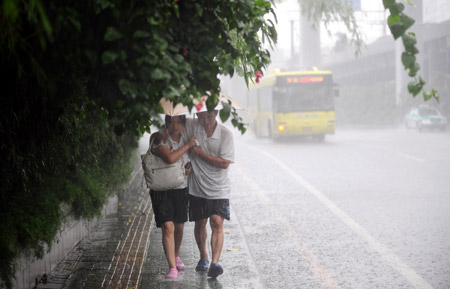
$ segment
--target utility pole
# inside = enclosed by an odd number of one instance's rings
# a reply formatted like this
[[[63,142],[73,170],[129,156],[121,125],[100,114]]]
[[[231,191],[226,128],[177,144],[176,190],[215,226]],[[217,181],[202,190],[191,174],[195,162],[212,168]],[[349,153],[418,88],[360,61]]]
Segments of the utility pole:
[[[294,43],[294,20],[290,20],[291,32],[290,30],[291,34],[290,38],[291,40],[291,60],[294,59],[294,46],[295,48]]]
[[[321,66],[321,54],[320,31],[320,26],[313,28],[311,21],[307,17],[302,14],[300,9],[300,66],[305,68],[309,68],[314,66],[319,67]]]

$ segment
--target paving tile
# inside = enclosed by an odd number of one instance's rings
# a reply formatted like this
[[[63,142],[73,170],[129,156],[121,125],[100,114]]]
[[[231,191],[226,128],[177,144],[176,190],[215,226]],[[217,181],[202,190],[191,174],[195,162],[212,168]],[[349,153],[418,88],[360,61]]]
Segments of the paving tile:
[[[153,224],[153,215],[148,191],[141,186],[142,175],[136,177],[118,193],[118,199],[119,207],[116,213],[108,214],[104,219],[100,220],[96,228],[74,248],[70,254],[48,275],[48,284],[38,284],[37,289],[87,289],[112,288],[116,289],[191,288],[262,288],[257,270],[253,264],[236,217],[232,214],[232,221],[225,221],[224,227],[225,235],[225,241],[220,263],[224,268],[224,274],[215,279],[207,278],[206,272],[196,272],[195,267],[199,259],[199,255],[193,232],[194,224],[189,222],[185,223],[184,236],[180,255],[186,267],[177,280],[167,280],[165,276],[168,270],[168,266],[162,245],[162,234],[160,229]],[[208,224],[208,246],[210,233]]]

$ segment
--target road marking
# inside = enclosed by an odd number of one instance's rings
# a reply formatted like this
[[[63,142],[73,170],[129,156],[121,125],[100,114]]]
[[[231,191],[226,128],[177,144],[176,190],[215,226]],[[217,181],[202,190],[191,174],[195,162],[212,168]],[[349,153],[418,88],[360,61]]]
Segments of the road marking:
[[[147,235],[147,239],[146,241],[145,248],[143,256],[143,260],[142,260],[140,268],[139,267],[138,279],[136,283],[136,288],[140,288],[140,284],[142,280],[142,277],[143,267],[145,263],[147,256],[150,242],[151,228],[153,227],[154,223],[154,219],[152,216],[152,219],[150,223],[150,228]],[[148,215],[149,211],[147,214]]]
[[[246,147],[263,155],[272,160],[282,169],[290,175],[310,193],[332,212],[345,224],[353,231],[368,242],[372,248],[380,254],[391,266],[408,280],[415,288],[422,289],[433,289],[431,285],[412,269],[408,266],[398,257],[387,249],[386,247],[373,237],[362,227],[348,215],[338,207],[322,193],[303,178],[275,157],[265,151],[243,144]]]
[[[425,160],[411,155],[406,154],[399,152],[398,151],[398,155],[402,157],[414,160],[420,162],[425,162]]]
[[[150,210],[147,209],[146,213],[145,207],[141,214],[145,215],[144,222],[144,227],[140,233],[141,234],[138,243],[136,247],[136,251],[134,257],[132,257],[133,264],[131,268],[131,272],[129,273],[128,282],[126,288],[131,288],[134,286],[131,286],[133,281],[135,282],[134,287],[139,289],[139,285],[141,277],[142,267],[145,262],[145,258],[147,253],[148,245],[151,229],[152,221],[148,221]],[[140,261],[140,266],[136,277],[136,273],[134,270],[135,264]],[[142,239],[146,237],[145,244],[141,250]],[[147,232],[147,236],[145,236],[145,232]],[[134,241],[133,240],[133,244],[136,245]]]
[[[139,288],[142,276],[142,268],[146,258],[153,219],[151,215],[151,202],[149,197],[141,202],[138,207],[135,207],[135,211],[130,219],[128,231],[122,236],[113,256],[106,274],[103,279],[101,288],[111,289],[112,288]],[[130,251],[135,250],[134,254]]]
[[[244,180],[252,189],[260,200],[271,213],[274,218],[283,228],[287,236],[303,255],[310,266],[310,268],[313,273],[320,282],[324,288],[335,289],[339,289],[341,288],[322,263],[312,252],[297,233],[292,227],[287,219],[283,217],[280,211],[278,210],[269,197],[267,197],[263,189],[252,179],[237,165],[235,167]]]

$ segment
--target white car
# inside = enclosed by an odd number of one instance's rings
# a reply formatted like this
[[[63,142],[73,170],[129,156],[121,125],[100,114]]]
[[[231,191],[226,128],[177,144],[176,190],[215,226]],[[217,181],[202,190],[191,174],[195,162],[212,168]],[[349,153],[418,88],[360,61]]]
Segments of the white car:
[[[442,115],[436,108],[421,106],[422,107],[413,108],[405,117],[405,124],[406,128],[415,128],[420,131],[424,129],[434,129],[445,130],[448,123],[447,118]]]

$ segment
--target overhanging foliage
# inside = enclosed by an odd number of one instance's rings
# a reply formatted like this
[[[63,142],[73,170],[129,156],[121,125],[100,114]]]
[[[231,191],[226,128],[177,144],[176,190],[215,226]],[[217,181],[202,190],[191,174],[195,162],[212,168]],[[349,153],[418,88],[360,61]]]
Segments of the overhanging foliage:
[[[394,38],[395,39],[401,38],[405,50],[402,54],[401,59],[404,68],[409,71],[408,75],[413,79],[407,84],[408,92],[415,97],[422,91],[425,102],[426,101],[432,98],[439,102],[439,96],[436,90],[433,89],[431,92],[423,91],[423,88],[426,83],[421,76],[417,76],[417,72],[420,70],[420,66],[416,61],[416,56],[419,52],[416,46],[417,41],[415,33],[406,31],[413,26],[415,20],[404,13],[405,5],[394,0],[383,0],[384,7],[389,10],[390,14],[387,20],[387,23]],[[408,4],[413,5],[412,0],[407,0]]]
[[[0,192],[1,202],[0,273],[9,288],[14,274],[14,260],[21,251],[30,249],[39,257],[45,244],[50,245],[60,227],[60,202],[68,203],[80,217],[88,218],[99,212],[109,192],[126,178],[130,153],[137,143],[137,138],[158,123],[159,100],[162,96],[192,107],[192,96],[199,97],[209,91],[214,92],[207,104],[210,109],[215,106],[220,89],[218,75],[242,74],[247,81],[269,63],[269,52],[264,43],[271,45],[276,39],[275,24],[263,17],[273,11],[270,1],[233,1],[215,0],[189,1],[179,0],[140,1],[106,0],[78,1],[4,0],[0,12],[1,30],[0,43],[2,75],[6,75],[0,105],[0,145],[2,186]],[[232,116],[232,123],[244,133],[245,127],[238,115],[231,109],[227,109],[228,115],[221,115],[222,119]]]

